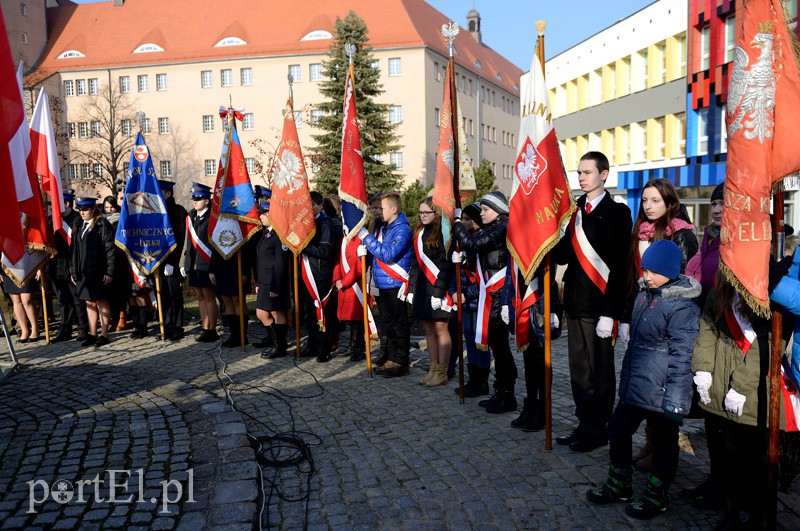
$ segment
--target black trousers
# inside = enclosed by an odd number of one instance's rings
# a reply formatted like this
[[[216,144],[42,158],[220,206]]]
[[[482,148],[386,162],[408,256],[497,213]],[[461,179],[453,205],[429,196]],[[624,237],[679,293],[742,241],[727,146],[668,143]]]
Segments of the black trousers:
[[[764,509],[767,504],[767,457],[769,433],[767,429],[738,423],[718,416],[720,420],[720,429],[723,441],[719,470],[721,474],[723,495],[733,511],[743,511],[748,513],[758,521],[764,517]]]
[[[614,363],[614,351],[611,338],[603,339],[597,337],[595,330],[598,319],[581,318],[577,319],[568,319],[568,353],[572,393],[576,408],[576,415],[579,421],[579,429],[590,436],[601,436],[605,434],[607,424],[613,410],[616,390],[616,379]]]
[[[308,345],[311,353],[318,356],[329,353],[331,344],[330,321],[326,320],[327,324],[325,332],[320,328],[317,317],[316,308],[313,297],[308,291],[304,283],[302,283],[300,291],[301,295],[301,311],[302,317],[305,322],[308,332]],[[320,291],[320,296],[324,297],[330,286],[321,285],[318,281],[317,286]],[[335,301],[332,304],[329,299],[328,303],[325,308],[324,312],[330,311],[331,305],[335,313],[336,306]]]
[[[52,282],[54,291],[59,302],[60,307],[61,327],[68,327],[76,325],[79,330],[88,331],[88,318],[85,308],[85,302],[79,300],[77,293],[76,287],[69,279],[54,279]]]
[[[523,353],[524,369],[524,373],[527,395],[528,400],[544,400],[545,396],[545,377],[544,348],[538,341],[532,329],[529,336],[530,341],[529,345]]]
[[[489,317],[488,343],[495,360],[495,389],[499,391],[513,392],[518,373],[509,344],[509,328],[498,315],[497,319]]]
[[[160,268],[161,303],[163,308],[163,313],[166,330],[182,329],[183,325],[182,317],[184,300],[183,293],[179,280],[177,268],[171,276],[165,276],[162,269]]]
[[[385,353],[388,360],[404,366],[409,365],[410,341],[410,324],[407,303],[397,298],[398,288],[380,290],[379,305],[379,312],[381,316],[382,332],[386,337]]]
[[[624,404],[618,404],[608,424],[609,450],[610,461],[613,466],[629,469],[632,467],[632,436],[637,430],[641,423],[646,419],[652,433],[651,438],[653,445],[653,454],[651,474],[658,478],[668,487],[672,482],[676,473],[679,455],[678,436],[679,428],[678,424],[668,420],[661,414]]]

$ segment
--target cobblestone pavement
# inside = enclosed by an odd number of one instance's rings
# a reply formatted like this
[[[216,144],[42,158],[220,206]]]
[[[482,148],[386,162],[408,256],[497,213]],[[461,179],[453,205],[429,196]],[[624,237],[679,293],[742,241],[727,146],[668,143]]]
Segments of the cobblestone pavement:
[[[341,356],[324,365],[306,357],[297,363],[291,358],[263,361],[254,347],[227,349],[196,344],[190,334],[181,342],[164,343],[151,338],[131,340],[128,332],[112,333],[112,343],[103,349],[83,348],[75,342],[18,346],[22,370],[0,383],[0,526],[4,528],[247,529],[270,526],[288,529],[360,528],[364,529],[657,528],[710,528],[721,514],[696,511],[676,494],[680,488],[699,483],[707,472],[707,458],[701,421],[687,421],[683,431],[680,465],[670,512],[646,524],[627,518],[623,506],[595,507],[585,502],[584,491],[605,479],[608,447],[578,455],[563,447],[544,449],[544,433],[524,433],[508,426],[516,414],[490,415],[477,406],[478,398],[459,405],[453,380],[447,387],[428,389],[416,383],[427,368],[426,353],[413,349],[411,376],[393,379],[367,378],[364,364],[356,364]],[[553,343],[553,436],[566,433],[574,426],[564,338]],[[781,500],[790,507],[800,507],[799,479]],[[800,528],[800,519],[783,509],[778,518],[784,528]],[[110,499],[108,469],[117,472],[116,500]],[[262,448],[259,468],[250,442],[258,439]],[[646,475],[635,473],[635,489],[641,493]],[[517,391],[520,402],[525,390],[520,380]]]

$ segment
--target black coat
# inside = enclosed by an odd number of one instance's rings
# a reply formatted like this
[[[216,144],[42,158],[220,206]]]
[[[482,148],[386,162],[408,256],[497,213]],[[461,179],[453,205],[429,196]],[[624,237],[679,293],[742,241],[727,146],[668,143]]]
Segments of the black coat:
[[[285,296],[288,300],[290,288],[289,270],[292,253],[284,247],[278,235],[273,231],[265,231],[258,242],[256,253],[255,279],[259,290],[264,289]]]
[[[54,241],[57,254],[54,258],[50,260],[49,269],[51,279],[56,280],[68,280],[70,275],[70,245],[58,230],[54,235]],[[77,223],[83,224],[77,211],[72,210],[69,214],[62,213],[62,219],[72,230],[74,235],[76,231],[75,227]]]
[[[627,300],[628,250],[632,228],[631,212],[627,205],[614,201],[609,193],[604,197],[588,216],[585,212],[586,196],[577,199],[577,205],[582,211],[584,231],[589,242],[608,267],[610,271],[605,294],[593,283],[578,260],[573,248],[571,236],[574,226],[574,217],[570,222],[566,236],[558,243],[553,252],[555,263],[567,266],[563,279],[565,285],[564,298],[564,305],[567,316],[572,319],[585,318],[597,319],[602,316],[621,319],[625,313]]]
[[[454,233],[463,251],[476,255],[480,263],[483,274],[483,282],[487,281],[509,263],[509,253],[506,240],[507,228],[507,216],[499,215],[495,220],[484,226],[483,230],[473,234],[468,231],[462,223],[454,223]],[[490,294],[492,302],[491,307],[490,319],[500,319],[503,294],[503,285],[499,289]],[[472,263],[469,268],[477,273],[477,267]]]
[[[113,278],[115,271],[115,257],[114,230],[110,223],[102,217],[96,217],[92,221],[88,230],[83,236],[83,223],[77,224],[73,232],[71,248],[70,274],[77,282],[94,283],[102,284],[103,276],[107,275]]]
[[[454,272],[454,268],[446,248],[445,249],[440,231],[439,236],[439,244],[436,248],[428,246],[425,241],[433,229],[431,224],[423,227],[422,233],[424,254],[440,269],[436,280],[432,285],[422,270],[416,255],[412,259],[409,274],[409,293],[413,293],[413,319],[418,320],[440,320],[449,318],[450,314],[442,310],[432,310],[430,297],[443,298],[447,292]],[[412,241],[412,247],[416,250],[416,235]]]
[[[306,247],[302,251],[301,255],[308,258],[311,271],[321,296],[324,296],[331,288],[333,281],[333,266],[335,255],[338,251],[334,245],[334,241],[333,227],[329,218],[323,214],[321,214],[315,218],[316,231],[314,236]]]
[[[172,265],[176,272],[180,267],[180,265],[186,240],[186,235],[187,229],[186,224],[187,210],[176,202],[172,196],[166,200],[167,214],[172,228],[176,243],[174,250],[170,253],[162,264],[162,269],[165,264]]]
[[[187,273],[194,270],[199,271],[209,271],[210,267],[210,262],[206,262],[203,258],[199,256],[193,244],[188,240],[185,246],[183,266]],[[213,251],[209,241],[208,228],[211,211],[209,207],[203,217],[198,219],[197,211],[192,209],[189,214],[190,221],[195,231],[199,238],[209,249]]]

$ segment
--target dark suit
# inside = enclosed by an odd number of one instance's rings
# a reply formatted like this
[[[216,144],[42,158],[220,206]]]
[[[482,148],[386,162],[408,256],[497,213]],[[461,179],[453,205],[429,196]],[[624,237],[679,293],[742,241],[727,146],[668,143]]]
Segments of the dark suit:
[[[161,277],[161,302],[164,312],[165,330],[169,338],[172,331],[182,329],[183,296],[180,273],[180,266],[184,245],[186,241],[186,220],[188,213],[184,207],[176,203],[172,196],[166,200],[167,214],[175,237],[176,245],[159,267],[158,273]],[[167,276],[164,270],[166,265],[172,266],[173,270],[172,274]]]
[[[338,252],[334,247],[334,238],[332,224],[327,216],[320,214],[315,219],[316,232],[313,238],[303,250],[301,256],[308,257],[310,268],[320,297],[324,298],[331,290],[333,279],[333,253]],[[330,350],[332,332],[328,326],[324,332],[319,327],[313,298],[309,292],[301,275],[300,282],[302,286],[301,294],[303,313],[309,333],[309,350],[316,355],[327,355]],[[324,309],[327,322],[329,326],[333,322],[329,316],[333,313],[335,320],[336,301],[329,299]]]
[[[49,271],[54,291],[59,302],[61,322],[61,328],[60,333],[69,333],[73,324],[77,324],[79,330],[88,331],[88,321],[84,303],[78,299],[76,287],[71,281],[69,272],[70,262],[70,245],[60,232],[55,232],[54,239],[57,252],[56,257],[49,262]],[[74,209],[68,214],[62,214],[62,218],[72,230],[73,236],[77,233],[76,224],[82,223],[79,214]]]

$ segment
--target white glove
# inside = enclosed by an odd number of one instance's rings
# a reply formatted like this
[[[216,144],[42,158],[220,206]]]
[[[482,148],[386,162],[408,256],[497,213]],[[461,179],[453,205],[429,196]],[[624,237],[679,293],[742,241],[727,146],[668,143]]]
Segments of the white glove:
[[[434,297],[431,297],[431,306],[433,310],[438,310],[442,308],[442,299]]]
[[[164,272],[165,276],[172,276],[174,272],[174,267],[170,264],[166,264],[164,268]]]
[[[501,318],[503,322],[507,325],[509,324],[510,319],[509,308],[506,304],[501,307]]]
[[[180,270],[181,275],[185,278],[187,277],[187,273],[186,272],[185,267],[181,267]]]
[[[611,337],[613,330],[613,320],[609,317],[601,316],[598,321],[596,328],[596,334],[598,337],[603,339]]]
[[[461,218],[462,213],[462,209],[460,208],[455,208],[454,211],[454,218]]]
[[[463,260],[463,256],[464,256],[462,252],[460,252],[456,251],[452,253],[451,258],[452,263],[456,264],[460,264]]]
[[[557,315],[558,314],[552,313],[550,315],[550,322],[551,328],[558,328],[560,323],[560,322]]]
[[[724,401],[725,409],[729,412],[737,414],[738,416],[742,416],[743,412],[743,408],[747,397],[743,395],[731,388],[726,395]]]
[[[360,244],[357,248],[357,256],[359,257],[363,257],[367,255],[367,250],[365,246]]]
[[[366,228],[362,227],[359,231],[358,233],[358,237],[363,241],[369,234],[369,232]]]
[[[618,333],[618,340],[623,343],[628,343],[630,336],[630,323],[620,323]]]
[[[406,297],[406,299],[405,299],[408,304],[413,305],[413,299],[414,295],[413,293],[409,293]]]
[[[712,384],[712,374],[709,372],[703,371],[699,371],[692,377],[695,384],[702,403],[708,405],[711,401],[709,391]]]

